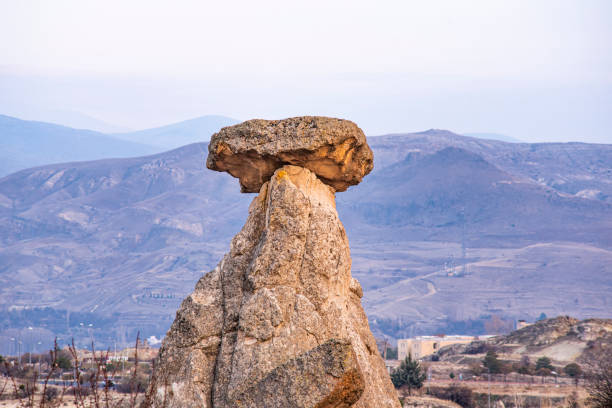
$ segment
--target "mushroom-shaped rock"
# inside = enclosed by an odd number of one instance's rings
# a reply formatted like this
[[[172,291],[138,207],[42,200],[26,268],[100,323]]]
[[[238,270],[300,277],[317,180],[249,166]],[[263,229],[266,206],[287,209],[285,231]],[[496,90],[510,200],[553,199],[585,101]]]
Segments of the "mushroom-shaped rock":
[[[352,121],[333,118],[313,116],[305,116],[278,120],[267,120],[255,119],[222,129],[211,137],[207,162],[208,169],[226,171],[235,177],[239,178],[242,192],[258,192],[263,184],[268,181],[277,169],[288,164],[304,167],[316,174],[318,178],[338,191],[345,191],[349,186],[358,184],[373,168],[373,155],[362,130]]]

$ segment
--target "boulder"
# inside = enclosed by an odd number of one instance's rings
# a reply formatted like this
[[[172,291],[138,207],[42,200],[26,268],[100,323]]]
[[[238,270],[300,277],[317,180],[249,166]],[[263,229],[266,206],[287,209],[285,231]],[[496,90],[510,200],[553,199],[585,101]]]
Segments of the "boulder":
[[[337,191],[345,191],[349,186],[358,184],[373,168],[373,154],[361,129],[351,121],[325,117],[305,116],[279,120],[250,120],[237,125],[226,127],[213,135],[209,144],[209,154],[207,160],[207,167],[212,170],[225,171],[238,178],[243,192],[251,193],[259,191],[262,186],[278,168],[288,164],[304,167],[315,173],[320,180],[331,186]]]
[[[315,407],[350,407],[360,399],[365,386],[363,376],[354,352],[349,342],[332,339],[292,359],[269,372],[262,380],[249,386],[245,391],[237,395],[228,405],[232,407],[260,407],[277,408],[292,407],[296,408]]]

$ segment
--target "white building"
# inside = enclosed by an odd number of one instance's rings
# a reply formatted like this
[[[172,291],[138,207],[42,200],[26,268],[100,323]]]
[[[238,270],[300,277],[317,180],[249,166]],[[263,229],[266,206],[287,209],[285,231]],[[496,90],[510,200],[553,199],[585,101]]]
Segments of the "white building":
[[[466,344],[474,341],[492,337],[494,336],[487,336],[445,335],[441,335],[437,336],[419,336],[412,338],[398,340],[398,360],[404,360],[410,352],[414,359],[420,359],[424,357],[435,353],[442,347],[454,344]]]

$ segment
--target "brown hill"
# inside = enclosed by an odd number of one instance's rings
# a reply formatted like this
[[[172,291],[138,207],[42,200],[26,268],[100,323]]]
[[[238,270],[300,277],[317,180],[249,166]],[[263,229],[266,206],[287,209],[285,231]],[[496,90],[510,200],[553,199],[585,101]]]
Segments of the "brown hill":
[[[350,235],[353,274],[364,285],[364,304],[374,330],[392,337],[444,332],[483,333],[482,319],[495,313],[510,319],[534,320],[538,315],[609,316],[611,311],[612,205],[609,199],[612,183],[612,145],[572,144],[518,144],[469,138],[442,131],[429,131],[415,134],[372,137],[367,140],[374,150],[375,169],[361,184],[338,195],[338,212]],[[134,339],[136,334],[163,336],[179,303],[203,271],[211,270],[244,220],[250,196],[241,195],[229,176],[204,170],[205,144],[194,144],[153,156],[51,165],[25,170],[0,179],[0,329],[44,326],[55,333],[89,339],[91,329],[97,341],[111,345],[116,338]],[[48,311],[20,310],[25,307],[49,307]],[[16,334],[5,332],[6,344]],[[598,194],[585,194],[584,190],[598,190]]]
[[[556,318],[540,320],[531,325],[506,335],[462,345],[455,345],[443,348],[439,352],[441,360],[456,361],[462,356],[469,356],[482,355],[489,350],[495,350],[502,359],[519,361],[523,356],[528,356],[533,361],[540,357],[548,357],[556,364],[563,366],[571,362],[589,363],[612,351],[612,319],[599,319],[595,318],[580,320],[566,316],[561,316]]]

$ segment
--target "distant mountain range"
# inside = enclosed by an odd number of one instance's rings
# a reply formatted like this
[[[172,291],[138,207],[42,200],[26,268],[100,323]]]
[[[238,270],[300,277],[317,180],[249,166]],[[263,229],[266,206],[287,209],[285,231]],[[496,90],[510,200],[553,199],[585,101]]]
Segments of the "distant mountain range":
[[[462,137],[446,131],[432,130],[421,133],[368,138],[375,154],[375,171],[358,186],[338,195],[338,206],[341,218],[346,225],[354,257],[353,271],[366,289],[364,302],[374,327],[394,336],[441,332],[476,332],[483,327],[475,323],[478,318],[492,314],[531,321],[541,313],[549,315],[572,314],[582,317],[611,317],[612,263],[612,145],[574,144],[518,144]]]
[[[77,129],[50,123],[24,120],[0,114],[0,177],[25,168],[54,163],[140,156],[161,152],[195,142],[208,141],[211,135],[222,127],[238,123],[233,119],[221,116],[205,116],[157,128],[126,133],[108,134],[82,129]]]
[[[127,157],[150,154],[156,151],[153,147],[111,137],[101,133],[88,130],[75,129],[59,125],[42,122],[26,121],[0,114],[0,177],[18,170],[44,164],[89,160],[112,157]]]
[[[213,134],[223,127],[229,126],[240,122],[229,117],[209,115],[156,128],[126,133],[114,134],[115,137],[130,141],[149,145],[166,150],[175,148],[192,143],[197,142],[208,141]]]
[[[467,137],[441,130],[431,130],[421,133],[368,137],[375,154],[375,170],[359,185],[337,195],[338,211],[350,237],[354,273],[365,289],[364,303],[375,332],[392,337],[445,332],[478,332],[481,321],[494,313],[505,318],[532,320],[541,314],[610,317],[612,312],[612,162],[612,145],[508,143]],[[0,336],[14,336],[15,327],[42,327],[42,333],[88,339],[91,333],[79,323],[92,323],[96,340],[107,345],[118,338],[132,341],[138,328],[142,335],[164,335],[182,298],[191,291],[198,277],[214,267],[245,220],[252,195],[240,194],[237,181],[228,175],[205,169],[206,143],[197,143],[150,156],[51,165],[23,170],[0,179]]]
[[[462,135],[472,137],[483,139],[497,140],[512,143],[522,143],[523,141],[506,135],[495,133],[482,133],[477,132],[473,133],[462,133]]]
[[[24,120],[43,122],[60,125],[76,129],[87,129],[107,134],[132,131],[126,127],[109,123],[79,111],[63,109],[47,109],[38,107],[31,107],[26,109],[22,106],[18,114],[14,115],[5,112],[5,116],[16,116]]]

